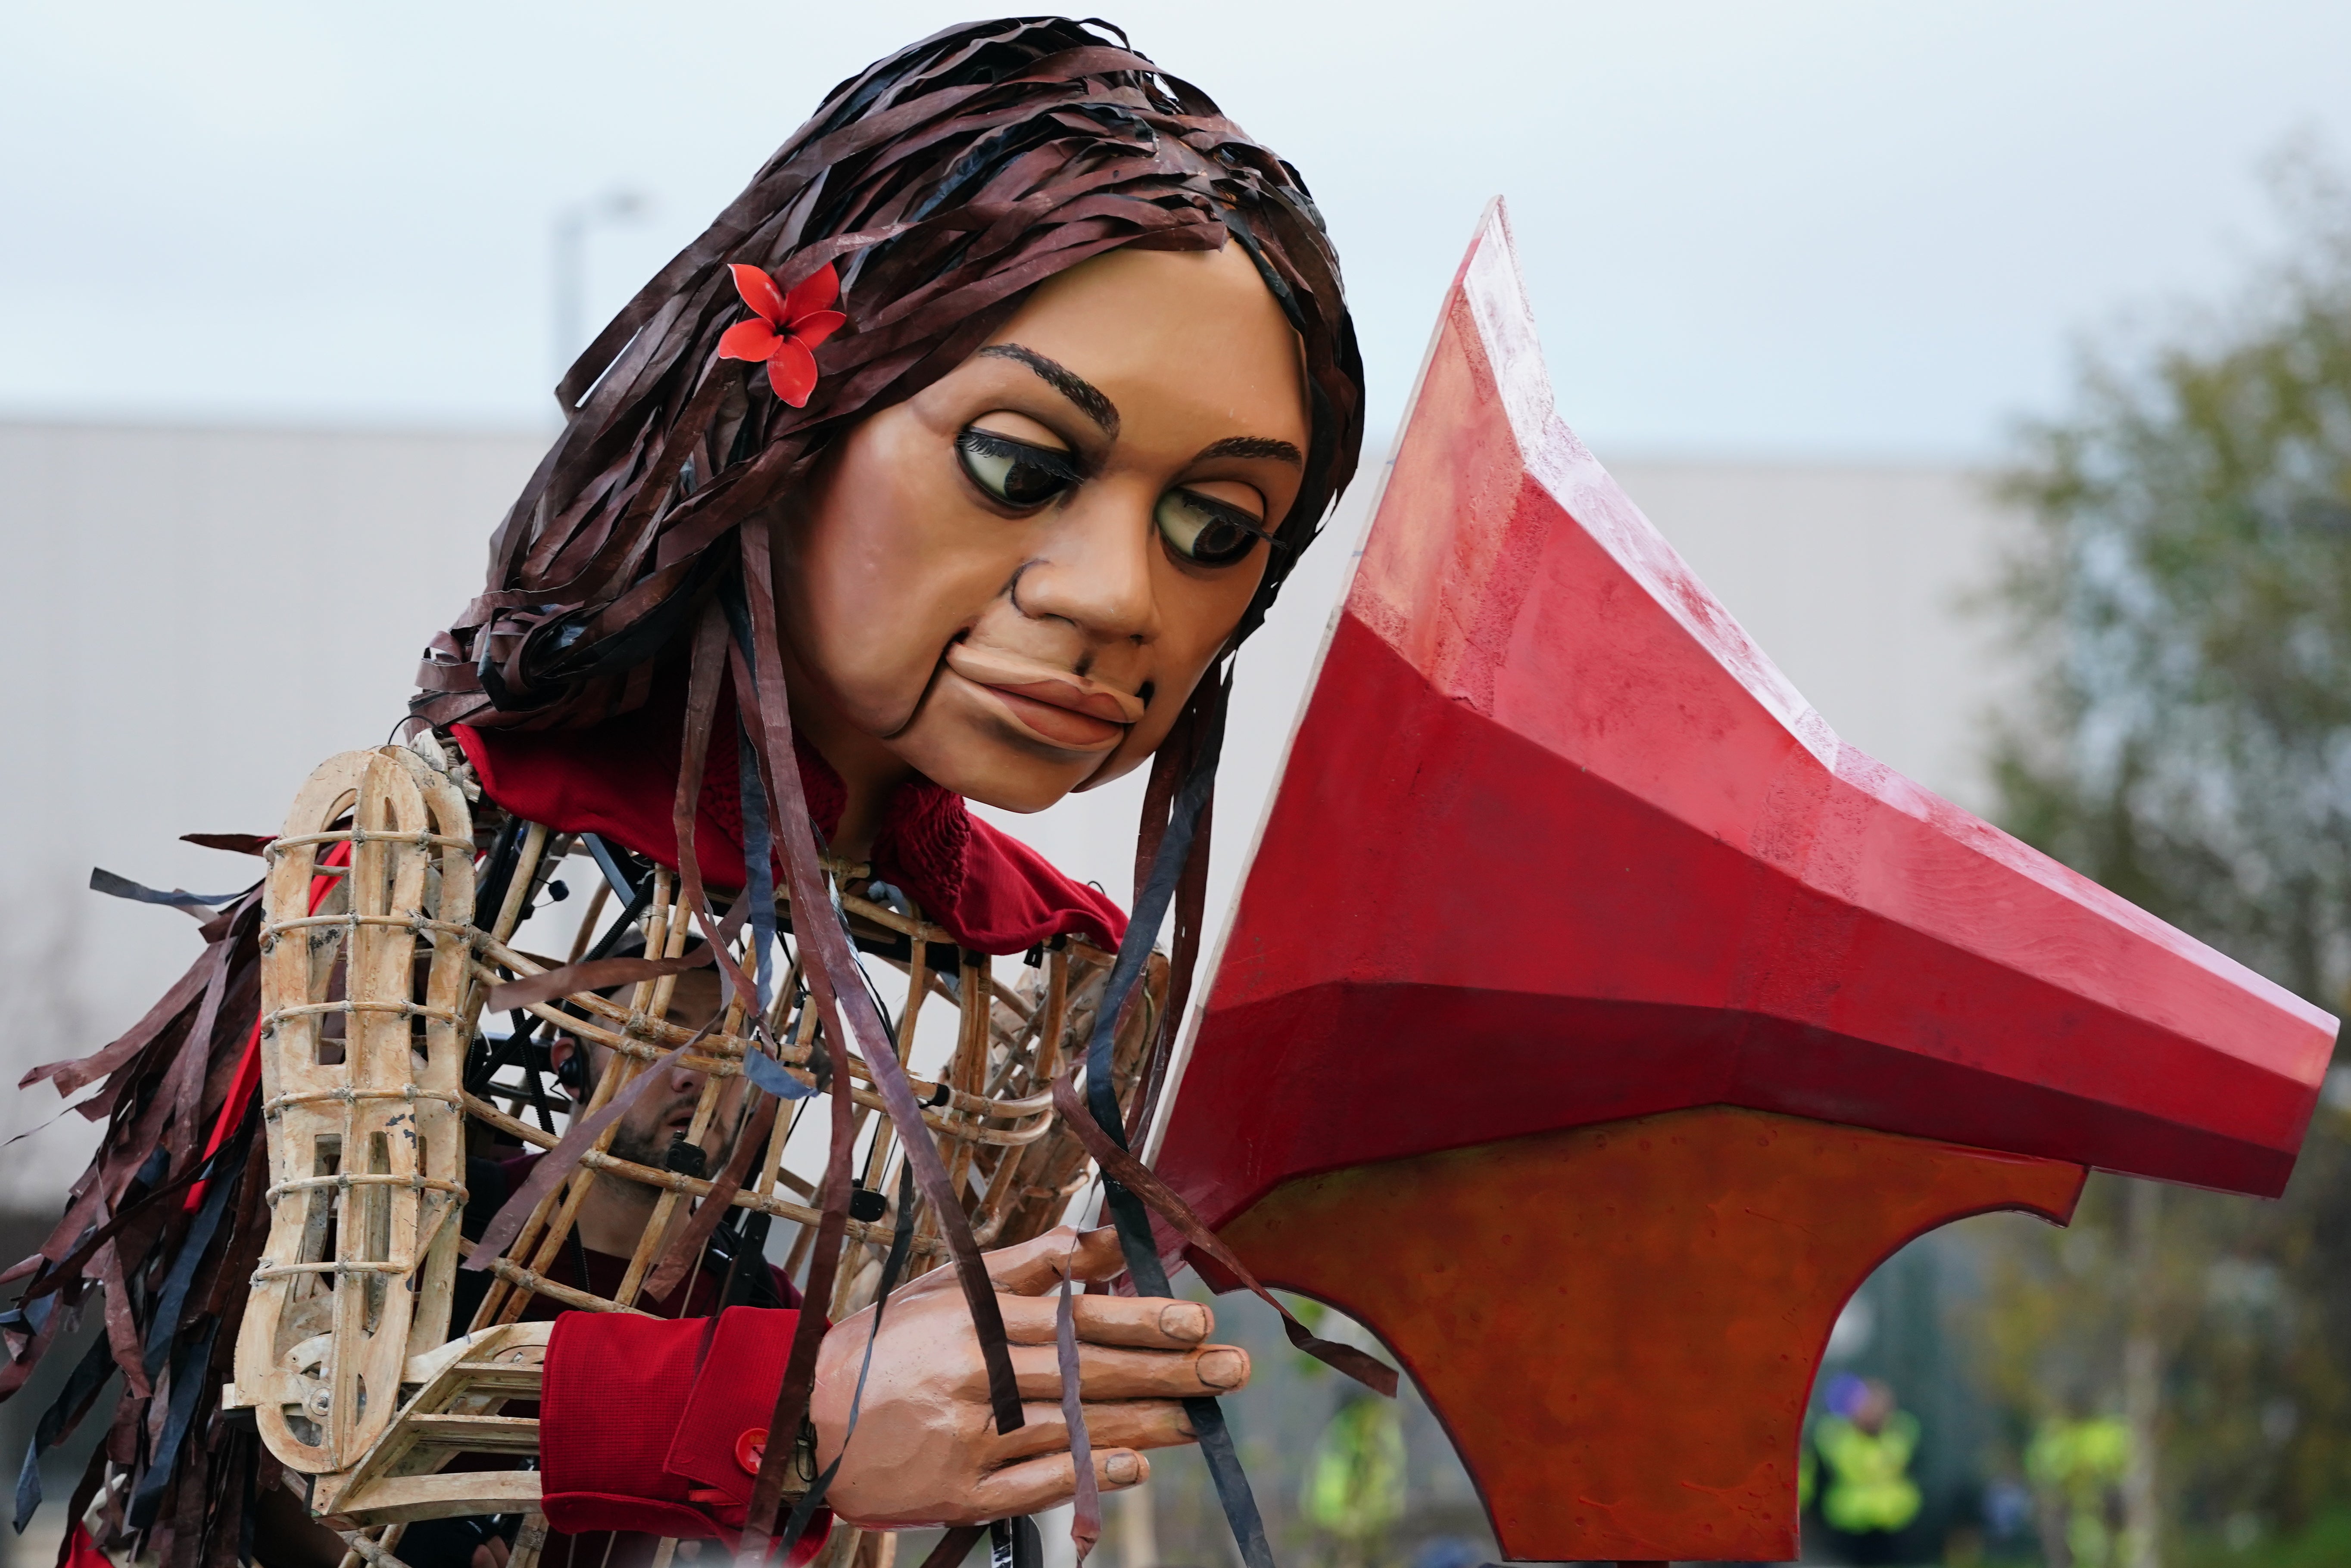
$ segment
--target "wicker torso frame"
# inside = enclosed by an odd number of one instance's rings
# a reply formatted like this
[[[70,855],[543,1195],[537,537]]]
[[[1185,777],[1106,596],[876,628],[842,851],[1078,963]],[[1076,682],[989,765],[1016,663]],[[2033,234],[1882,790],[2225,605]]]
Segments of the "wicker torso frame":
[[[486,1513],[526,1513],[511,1568],[527,1568],[545,1533],[535,1469],[445,1471],[456,1454],[536,1455],[537,1420],[502,1414],[506,1404],[536,1399],[549,1324],[521,1321],[536,1297],[573,1311],[642,1312],[651,1283],[700,1269],[701,1260],[661,1256],[713,1180],[617,1157],[609,1127],[490,1266],[493,1280],[468,1324],[453,1324],[466,1157],[543,1149],[557,1143],[543,1065],[484,1028],[490,990],[555,966],[517,948],[516,933],[567,862],[598,878],[571,949],[576,961],[618,920],[633,920],[651,957],[684,952],[690,922],[674,876],[645,862],[615,888],[611,850],[483,808],[468,770],[429,738],[330,758],[307,782],[270,856],[263,933],[262,1061],[270,1227],[240,1334],[229,1404],[251,1407],[270,1452],[307,1480],[312,1511],[348,1534],[346,1567],[385,1563],[405,1521]],[[1090,1036],[1112,955],[1066,939],[1019,961],[1011,984],[915,909],[874,901],[866,867],[827,863],[842,910],[877,982],[904,985],[890,1023],[909,1058],[922,1053],[917,1022],[953,1015],[954,1041],[935,1075],[913,1082],[980,1246],[1012,1245],[1058,1224],[1093,1176],[1089,1158],[1051,1108],[1050,1084]],[[745,1051],[758,1049],[740,999],[702,1034],[670,1017],[676,981],[667,977],[528,1003],[532,1024],[610,1048],[586,1105],[590,1115],[674,1045],[691,1044],[680,1061],[706,1074],[688,1138],[720,1122],[747,1136]],[[862,1060],[847,1054],[860,1148],[855,1168],[871,1218],[852,1218],[828,1314],[836,1322],[870,1302],[893,1228],[901,1151]],[[620,1179],[658,1189],[654,1210],[618,1289],[608,1297],[549,1278],[592,1183]],[[786,1268],[796,1274],[817,1231],[813,1183],[789,1168],[792,1116],[778,1114],[732,1205],[800,1226]],[[787,964],[764,1023],[785,1071],[807,1082],[817,1027],[796,965]],[[1165,961],[1156,956],[1118,1036],[1115,1078],[1123,1105],[1131,1096],[1166,993]],[[917,1195],[911,1273],[946,1261],[937,1220]],[[497,909],[475,909],[477,865],[493,840],[507,846]],[[841,1530],[827,1556],[846,1562],[857,1532]]]

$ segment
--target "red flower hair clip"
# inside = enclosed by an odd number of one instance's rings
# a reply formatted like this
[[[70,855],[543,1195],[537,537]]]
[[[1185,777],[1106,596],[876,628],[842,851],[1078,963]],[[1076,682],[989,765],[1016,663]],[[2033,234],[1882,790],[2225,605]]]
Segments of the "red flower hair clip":
[[[831,307],[841,292],[837,272],[830,263],[784,295],[768,273],[755,265],[729,265],[739,294],[758,317],[730,327],[719,339],[719,358],[766,363],[774,393],[789,407],[804,408],[819,379],[812,351],[847,321],[844,314]]]

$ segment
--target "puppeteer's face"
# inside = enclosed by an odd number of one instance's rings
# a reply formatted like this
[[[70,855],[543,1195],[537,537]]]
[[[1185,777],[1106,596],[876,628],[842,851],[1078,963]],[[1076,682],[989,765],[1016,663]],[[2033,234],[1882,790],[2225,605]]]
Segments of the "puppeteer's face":
[[[840,747],[875,747],[958,794],[1014,811],[1031,811],[1127,771],[1155,748],[1239,618],[1268,567],[1269,542],[1299,490],[1309,431],[1300,344],[1243,249],[1230,243],[1216,253],[1113,251],[1050,279],[973,358],[912,400],[871,416],[837,445],[786,512],[777,584],[810,738],[838,763]]]

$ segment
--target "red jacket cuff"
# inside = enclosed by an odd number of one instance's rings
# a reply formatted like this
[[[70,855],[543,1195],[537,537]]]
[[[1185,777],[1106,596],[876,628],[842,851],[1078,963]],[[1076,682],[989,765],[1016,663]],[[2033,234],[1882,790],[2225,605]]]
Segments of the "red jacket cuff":
[[[716,1490],[735,1506],[747,1505],[788,1360],[798,1313],[734,1307],[718,1317],[705,1362],[708,1374],[697,1377],[686,1398],[664,1468],[703,1490]]]
[[[715,1319],[666,1320],[624,1314],[566,1313],[556,1320],[544,1366],[541,1415],[542,1509],[553,1528],[567,1533],[619,1529],[681,1538],[732,1537],[740,1527],[798,1320],[797,1311],[735,1307]],[[798,1542],[792,1562],[805,1562],[827,1533],[817,1527]]]

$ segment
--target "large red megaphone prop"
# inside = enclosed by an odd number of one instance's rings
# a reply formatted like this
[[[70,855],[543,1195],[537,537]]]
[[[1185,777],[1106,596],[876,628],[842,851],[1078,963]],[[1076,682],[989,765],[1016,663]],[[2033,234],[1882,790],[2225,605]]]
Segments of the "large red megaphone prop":
[[[1958,1216],[2005,1208],[2068,1219],[2088,1167],[2272,1196],[2290,1172],[2335,1033],[2334,1019],[1842,743],[1803,702],[1558,419],[1499,203],[1484,222],[1451,291],[1351,587],[1334,621],[1195,1029],[1176,1067],[1155,1163],[1261,1277],[1331,1302],[1370,1325],[1404,1360],[1454,1438],[1512,1558],[1784,1560],[1797,1553],[1795,1468],[1802,1409],[1834,1317],[1868,1272],[1907,1240]]]

